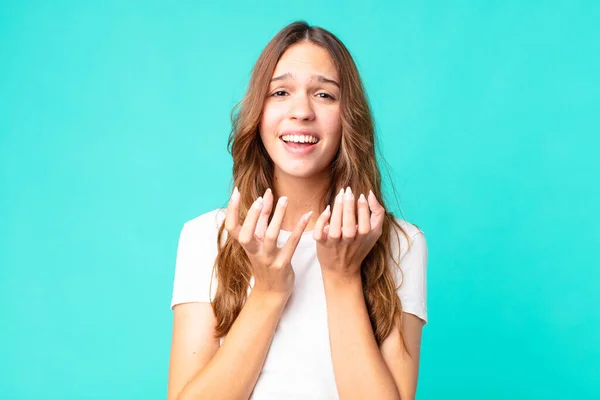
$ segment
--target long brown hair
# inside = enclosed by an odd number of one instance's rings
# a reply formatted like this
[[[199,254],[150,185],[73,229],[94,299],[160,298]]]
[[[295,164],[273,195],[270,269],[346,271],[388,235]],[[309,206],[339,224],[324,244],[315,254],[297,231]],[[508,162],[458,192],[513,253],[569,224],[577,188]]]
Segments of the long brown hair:
[[[348,50],[336,36],[324,29],[309,25],[303,21],[297,21],[285,27],[267,44],[253,68],[248,89],[242,101],[235,106],[232,112],[232,129],[228,143],[228,149],[233,158],[233,186],[237,186],[241,195],[240,204],[240,218],[243,222],[249,208],[257,197],[262,196],[267,188],[273,188],[273,164],[260,138],[259,129],[263,107],[271,78],[277,63],[287,48],[299,42],[308,42],[321,46],[329,52],[338,70],[341,90],[340,98],[342,130],[340,147],[331,164],[331,179],[322,199],[323,203],[332,205],[336,194],[342,188],[350,186],[354,193],[367,193],[371,189],[384,208],[381,190],[381,177],[376,157],[374,125],[365,92],[356,66]],[[397,287],[388,260],[392,259],[398,268],[400,248],[396,257],[392,257],[390,246],[391,223],[410,241],[407,234],[397,222],[391,212],[386,211],[382,235],[362,263],[361,271],[364,294],[373,330],[379,346],[390,333],[395,321],[401,328],[402,306],[396,293]],[[251,268],[248,258],[240,244],[229,235],[223,244],[224,227],[222,223],[218,235],[219,249],[214,268],[218,283],[215,298],[211,301],[217,321],[215,336],[222,337],[227,334],[244,305],[251,278]]]

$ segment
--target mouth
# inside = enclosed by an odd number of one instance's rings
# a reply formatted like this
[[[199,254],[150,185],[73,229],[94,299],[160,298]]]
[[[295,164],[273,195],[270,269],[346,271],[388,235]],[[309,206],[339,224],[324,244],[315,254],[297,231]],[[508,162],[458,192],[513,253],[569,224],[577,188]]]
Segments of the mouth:
[[[292,154],[303,155],[308,154],[314,150],[317,146],[320,140],[317,136],[310,134],[284,134],[279,137],[286,151]]]

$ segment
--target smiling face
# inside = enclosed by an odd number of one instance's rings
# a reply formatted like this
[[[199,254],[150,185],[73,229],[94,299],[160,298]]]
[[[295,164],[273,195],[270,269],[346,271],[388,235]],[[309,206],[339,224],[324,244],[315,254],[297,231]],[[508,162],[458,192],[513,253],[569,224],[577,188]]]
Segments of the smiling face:
[[[274,164],[276,177],[287,175],[307,178],[322,174],[329,165],[339,148],[341,139],[340,92],[338,72],[328,51],[317,45],[305,41],[289,47],[280,58],[274,71],[264,105],[260,128],[260,137]]]

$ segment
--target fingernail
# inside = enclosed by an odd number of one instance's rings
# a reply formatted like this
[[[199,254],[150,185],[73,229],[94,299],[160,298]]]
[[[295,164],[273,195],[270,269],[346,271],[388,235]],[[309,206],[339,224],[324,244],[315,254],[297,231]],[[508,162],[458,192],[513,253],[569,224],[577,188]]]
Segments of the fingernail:
[[[368,195],[372,196],[374,201],[378,204],[379,204],[379,202],[376,196],[375,195],[372,191],[368,192],[371,193]]]
[[[233,191],[232,196],[231,194],[231,199],[235,199],[239,194],[239,192],[237,186],[236,186]]]
[[[303,216],[304,221],[308,221],[306,220],[310,219],[311,215],[312,215],[313,211],[311,211],[307,213]]]
[[[343,195],[344,193],[344,188],[342,188],[338,194],[339,195]]]
[[[259,197],[255,202],[255,208],[260,209],[261,207],[262,209],[263,201],[262,197]]]
[[[328,215],[330,212],[330,205],[327,205],[326,209],[324,210],[323,214]]]
[[[344,194],[343,193],[343,189],[342,192],[337,195],[335,199],[335,203],[341,203],[343,199]]]
[[[266,193],[271,193],[271,189],[269,188],[267,188],[266,191]]]
[[[352,197],[352,192],[350,187],[348,187],[346,188],[345,197],[348,199]]]
[[[364,195],[364,194],[361,193],[361,194],[358,201],[362,203],[367,203],[367,201]]]
[[[278,204],[282,205],[286,205],[288,200],[287,197],[283,196],[279,198],[278,203]]]

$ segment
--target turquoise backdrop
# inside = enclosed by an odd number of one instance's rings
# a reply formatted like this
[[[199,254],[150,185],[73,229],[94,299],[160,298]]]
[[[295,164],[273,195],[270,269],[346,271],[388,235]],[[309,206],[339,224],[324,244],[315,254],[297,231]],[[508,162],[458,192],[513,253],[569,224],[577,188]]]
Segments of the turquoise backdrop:
[[[243,95],[253,63],[272,35],[297,18],[330,30],[343,40],[356,59],[373,108],[377,129],[400,201],[388,207],[423,229],[429,244],[428,292],[429,322],[424,331],[418,399],[600,399],[600,211],[600,98],[600,1],[377,1],[284,2],[112,1],[95,2],[75,1],[0,1],[0,397],[6,399],[165,399],[172,317],[169,307],[178,235],[184,222],[228,202],[232,162],[226,150],[230,109]]]

